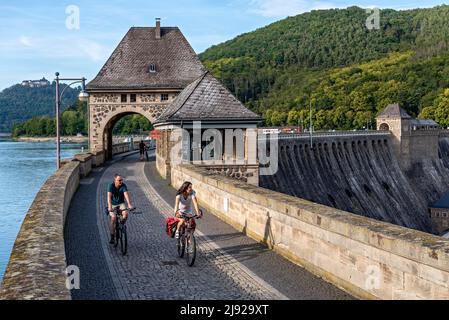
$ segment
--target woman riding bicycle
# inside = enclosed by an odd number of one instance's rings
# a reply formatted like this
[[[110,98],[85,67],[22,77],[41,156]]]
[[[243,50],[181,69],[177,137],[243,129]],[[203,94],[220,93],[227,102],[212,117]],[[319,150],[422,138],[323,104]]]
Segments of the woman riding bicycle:
[[[189,216],[192,217],[193,215],[192,202],[198,216],[201,217],[203,212],[199,209],[195,191],[193,190],[191,182],[186,181],[182,185],[177,192],[176,198],[175,209],[175,214],[179,221],[176,229],[175,238],[179,239],[179,230],[184,226],[185,220],[185,216]]]

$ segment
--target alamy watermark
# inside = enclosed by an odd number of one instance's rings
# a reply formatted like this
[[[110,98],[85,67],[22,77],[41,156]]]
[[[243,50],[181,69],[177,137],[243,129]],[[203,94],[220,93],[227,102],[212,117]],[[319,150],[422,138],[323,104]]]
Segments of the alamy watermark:
[[[278,169],[278,134],[264,135],[258,138],[256,128],[238,129],[225,128],[227,129],[202,128],[201,121],[194,121],[191,130],[177,127],[170,133],[170,140],[172,147],[170,153],[170,159],[173,165],[177,165],[183,163],[192,163],[198,165],[251,165],[260,164],[259,175],[272,175],[276,173]]]
[[[77,289],[76,290],[80,289],[80,270],[78,266],[74,265],[71,265],[66,268],[65,273],[66,271],[66,288],[69,290]]]
[[[65,13],[68,15],[65,22],[66,28],[69,30],[79,30],[80,28],[80,9],[78,6],[74,5],[70,5],[66,7]]]
[[[374,8],[370,9],[366,9],[366,13],[369,14],[368,19],[367,17],[366,22],[365,24],[368,30],[380,30],[380,9],[378,8]]]
[[[365,289],[368,290],[378,290],[381,288],[382,276],[382,272],[379,266],[375,265],[369,265],[366,270],[365,275],[367,276],[365,282]]]

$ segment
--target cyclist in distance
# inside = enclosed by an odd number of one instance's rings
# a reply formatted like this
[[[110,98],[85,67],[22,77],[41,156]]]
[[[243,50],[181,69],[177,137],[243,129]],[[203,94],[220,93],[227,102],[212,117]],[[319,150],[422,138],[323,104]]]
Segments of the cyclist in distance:
[[[144,155],[147,147],[146,146],[145,142],[142,139],[139,144],[140,160],[144,160]]]
[[[182,185],[177,192],[175,206],[175,215],[179,220],[176,230],[175,237],[177,240],[179,237],[179,231],[184,225],[185,221],[184,217],[187,216],[193,217],[193,205],[196,212],[199,217],[202,217],[202,212],[198,206],[198,202],[196,197],[196,193],[193,189],[192,183],[186,180]]]
[[[108,185],[107,193],[108,207],[109,214],[111,218],[111,223],[110,228],[111,238],[110,243],[113,244],[114,242],[114,236],[116,225],[117,218],[114,212],[114,207],[119,207],[122,212],[123,219],[124,223],[128,218],[129,214],[128,209],[134,209],[133,207],[126,184],[123,181],[123,177],[118,174],[114,174],[114,181]],[[127,209],[125,203],[125,198],[129,208]]]

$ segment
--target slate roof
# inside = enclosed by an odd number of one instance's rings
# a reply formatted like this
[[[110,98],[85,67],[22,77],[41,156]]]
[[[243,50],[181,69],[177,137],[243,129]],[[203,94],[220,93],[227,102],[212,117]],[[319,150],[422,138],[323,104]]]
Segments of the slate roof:
[[[416,119],[411,121],[412,125],[421,126],[430,126],[439,127],[438,122],[437,124],[434,120],[428,119]]]
[[[208,72],[206,72],[190,84],[184,89],[158,119],[155,123],[178,121],[183,120],[235,120],[259,122],[263,119],[258,115],[248,109],[238,100],[215,78]]]
[[[395,118],[408,119],[412,119],[412,117],[404,110],[398,105],[400,104],[389,104],[383,111],[383,112],[378,115],[378,117]]]
[[[182,89],[205,72],[205,68],[192,48],[181,32],[177,27],[161,27],[161,39],[155,39],[155,27],[132,27],[127,33],[95,78],[87,86],[87,90],[112,89],[154,89],[161,88],[168,89],[173,88]],[[153,73],[148,72],[150,64],[155,64],[157,72]]]

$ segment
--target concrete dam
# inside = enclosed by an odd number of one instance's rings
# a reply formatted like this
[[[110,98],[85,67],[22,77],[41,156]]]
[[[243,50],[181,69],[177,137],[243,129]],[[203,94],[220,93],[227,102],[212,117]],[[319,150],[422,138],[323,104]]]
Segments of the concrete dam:
[[[435,234],[428,207],[440,198],[449,188],[449,138],[444,137],[439,139],[439,159],[424,161],[413,166],[411,170],[404,172],[401,168],[391,146],[393,138],[389,132],[374,132],[370,134],[347,134],[314,136],[311,149],[310,138],[306,136],[286,137],[278,139],[279,165],[277,173],[272,176],[260,176],[260,186],[269,189],[375,219]]]

